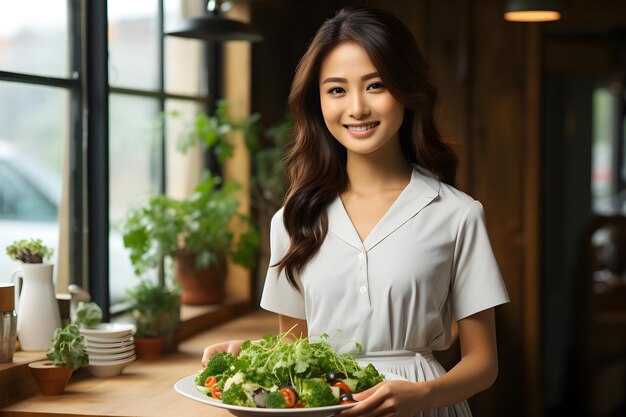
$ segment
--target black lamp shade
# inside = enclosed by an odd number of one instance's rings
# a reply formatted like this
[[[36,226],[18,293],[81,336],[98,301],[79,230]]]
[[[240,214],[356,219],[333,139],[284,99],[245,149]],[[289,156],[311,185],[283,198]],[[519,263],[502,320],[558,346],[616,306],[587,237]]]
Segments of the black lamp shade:
[[[240,21],[229,19],[219,16],[208,14],[200,17],[185,19],[179,27],[172,31],[167,33],[167,35],[189,38],[201,39],[214,42],[233,41],[245,41],[254,42],[261,41],[263,38],[253,27],[246,23]]]

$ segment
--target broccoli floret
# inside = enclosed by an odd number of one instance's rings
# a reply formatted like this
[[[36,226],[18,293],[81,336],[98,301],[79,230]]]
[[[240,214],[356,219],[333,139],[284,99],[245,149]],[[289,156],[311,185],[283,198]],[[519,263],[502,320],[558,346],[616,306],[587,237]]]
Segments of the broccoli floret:
[[[383,381],[384,380],[384,376],[378,372],[378,370],[370,363],[365,367],[358,371],[354,372],[353,377],[358,380],[357,386],[355,392],[360,392],[370,388]]]
[[[325,406],[336,405],[338,402],[333,393],[330,385],[321,379],[306,379],[301,382],[299,393],[299,399],[309,407],[321,407]]]
[[[205,369],[200,370],[196,375],[194,382],[196,386],[204,386],[204,384],[206,380],[210,375],[207,370],[207,368],[203,368]]]
[[[224,352],[219,352],[211,357],[211,358],[204,369],[198,372],[195,379],[195,385],[203,386],[206,380],[210,376],[214,376],[219,379],[218,377],[228,371],[234,360],[232,354]]]
[[[282,408],[286,408],[286,404],[284,399],[280,391],[272,391],[268,393],[267,399],[266,408],[275,408],[273,409]]]
[[[228,389],[223,392],[222,397],[222,403],[226,404],[249,407],[255,407],[254,401],[253,403],[251,399],[250,400],[243,389],[242,384],[232,384]]]

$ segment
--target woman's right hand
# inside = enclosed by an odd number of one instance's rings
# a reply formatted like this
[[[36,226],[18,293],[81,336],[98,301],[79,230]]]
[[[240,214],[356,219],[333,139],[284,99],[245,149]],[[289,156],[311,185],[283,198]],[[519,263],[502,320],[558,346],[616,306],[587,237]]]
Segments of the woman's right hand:
[[[224,342],[212,345],[205,348],[202,359],[202,366],[206,366],[210,358],[217,353],[222,352],[226,352],[230,353],[234,356],[238,356],[242,345],[244,340],[233,340]]]

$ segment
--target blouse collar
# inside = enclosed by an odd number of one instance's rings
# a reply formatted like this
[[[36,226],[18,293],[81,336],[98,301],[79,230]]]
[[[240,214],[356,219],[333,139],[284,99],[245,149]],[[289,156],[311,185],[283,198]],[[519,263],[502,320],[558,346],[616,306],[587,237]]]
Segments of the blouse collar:
[[[343,205],[341,199],[338,195],[328,208],[328,228],[330,232],[359,251],[369,251],[418,213],[431,202],[438,197],[441,186],[440,182],[427,171],[415,165],[409,183],[404,189],[386,213],[376,225],[364,241],[361,240]]]

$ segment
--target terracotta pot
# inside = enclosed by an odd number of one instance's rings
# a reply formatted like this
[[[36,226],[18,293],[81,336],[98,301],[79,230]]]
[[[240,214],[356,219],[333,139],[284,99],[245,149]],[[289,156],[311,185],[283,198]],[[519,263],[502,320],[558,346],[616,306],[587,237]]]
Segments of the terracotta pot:
[[[225,297],[225,284],[224,269],[216,266],[200,269],[195,269],[196,256],[192,254],[177,254],[174,259],[175,269],[175,274],[182,287],[181,302],[183,304],[201,305],[221,303]],[[219,263],[224,266],[224,261]]]
[[[136,338],[134,343],[135,345],[135,352],[138,359],[143,360],[156,360],[162,357],[165,345],[165,337],[156,337],[154,338]]]
[[[54,363],[48,360],[41,361],[35,362],[29,364],[29,368],[39,387],[41,394],[46,396],[63,394],[65,390],[66,385],[72,374],[72,369],[65,365],[54,365]]]

